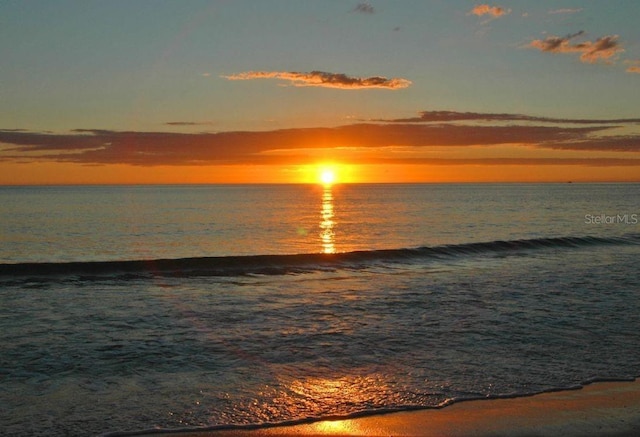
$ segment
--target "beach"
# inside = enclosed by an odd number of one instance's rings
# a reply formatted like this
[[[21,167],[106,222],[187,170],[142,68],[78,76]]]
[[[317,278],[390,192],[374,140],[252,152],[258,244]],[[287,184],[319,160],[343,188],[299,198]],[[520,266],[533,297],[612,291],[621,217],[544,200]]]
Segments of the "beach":
[[[603,382],[591,384],[581,389],[553,392],[524,397],[460,402],[443,408],[383,414],[344,420],[322,421],[306,424],[254,429],[243,429],[179,433],[180,437],[249,437],[272,436],[335,436],[340,435],[363,436],[472,436],[477,437],[500,436],[635,436],[640,434],[640,381],[630,382]]]
[[[639,436],[640,430],[640,119],[637,95],[640,78],[640,1],[526,1],[360,0],[340,1],[0,0],[0,235],[0,437],[469,436]]]

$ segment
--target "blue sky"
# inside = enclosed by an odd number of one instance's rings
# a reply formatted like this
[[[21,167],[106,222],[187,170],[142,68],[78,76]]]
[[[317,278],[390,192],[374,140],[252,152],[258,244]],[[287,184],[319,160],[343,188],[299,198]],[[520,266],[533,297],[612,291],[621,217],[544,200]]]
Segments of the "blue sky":
[[[469,1],[282,1],[278,0],[180,1],[147,0],[127,1],[4,1],[0,5],[0,129],[36,132],[65,133],[78,129],[149,132],[211,133],[233,131],[267,131],[292,128],[328,127],[418,116],[423,111],[443,111],[522,114],[563,119],[632,119],[640,116],[640,25],[640,2],[572,1],[505,1],[488,3]],[[410,85],[395,89],[388,88],[308,86],[311,82],[291,82],[281,74],[316,72],[356,79],[379,78],[404,80]],[[280,73],[280,77],[228,80],[231,76],[253,72]],[[605,43],[613,46],[588,59],[588,50]],[[637,132],[637,124],[630,124],[625,132]],[[487,12],[472,12],[484,4]]]
[[[0,108],[3,128],[51,129],[98,128],[121,129],[165,129],[165,121],[211,122],[209,129],[247,129],[341,123],[353,118],[377,118],[405,116],[427,109],[528,113],[537,115],[583,117],[632,117],[638,115],[639,74],[626,73],[623,61],[640,59],[640,2],[506,1],[499,4],[512,12],[498,18],[468,14],[479,1],[369,1],[373,13],[357,12],[358,1],[115,1],[4,1],[0,7],[0,39],[2,94]],[[282,87],[271,81],[235,83],[222,79],[220,75],[251,71],[324,71],[359,76],[405,77],[413,86],[398,92],[383,90],[348,92]],[[617,34],[625,50],[615,65],[583,64],[576,56],[544,53],[525,47],[530,41],[550,35],[562,36],[583,30],[588,39]],[[331,102],[333,109],[329,114],[323,106]]]

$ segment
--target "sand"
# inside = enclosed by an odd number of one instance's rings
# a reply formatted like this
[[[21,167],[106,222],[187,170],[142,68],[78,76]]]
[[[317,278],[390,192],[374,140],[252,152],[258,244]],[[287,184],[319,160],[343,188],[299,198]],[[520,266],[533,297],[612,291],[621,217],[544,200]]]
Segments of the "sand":
[[[252,437],[275,436],[413,436],[560,436],[564,437],[583,436],[640,436],[640,380],[633,382],[611,382],[590,384],[582,389],[547,393],[527,397],[460,402],[441,409],[432,409],[376,415],[344,420],[326,421],[290,426],[280,426],[250,430],[233,430],[179,433],[180,437]]]

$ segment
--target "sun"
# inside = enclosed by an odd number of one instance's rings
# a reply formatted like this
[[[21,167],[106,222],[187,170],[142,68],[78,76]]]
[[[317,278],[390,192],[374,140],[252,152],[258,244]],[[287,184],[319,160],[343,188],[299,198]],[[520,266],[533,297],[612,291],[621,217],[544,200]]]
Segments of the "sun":
[[[297,182],[300,183],[319,184],[328,187],[339,184],[350,183],[354,181],[352,169],[350,165],[337,162],[325,162],[303,165],[294,170],[300,174]]]
[[[336,180],[336,174],[334,170],[326,168],[321,170],[319,178],[320,178],[320,182],[321,182],[326,185],[328,185],[333,184]]]

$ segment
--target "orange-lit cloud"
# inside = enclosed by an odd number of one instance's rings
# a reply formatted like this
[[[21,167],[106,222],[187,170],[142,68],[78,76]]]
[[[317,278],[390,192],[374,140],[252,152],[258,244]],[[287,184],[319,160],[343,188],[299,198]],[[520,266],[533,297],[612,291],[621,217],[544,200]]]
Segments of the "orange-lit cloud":
[[[357,163],[424,164],[464,164],[545,165],[559,162],[568,165],[613,166],[636,166],[640,164],[640,134],[612,135],[610,131],[627,123],[627,132],[638,131],[630,125],[639,123],[640,119],[585,120],[579,119],[559,119],[512,114],[468,113],[449,111],[424,111],[419,118],[355,124],[335,127],[301,128],[251,132],[188,133],[166,132],[130,132],[103,130],[79,130],[63,134],[44,133],[14,130],[0,130],[0,161],[20,163],[53,162],[100,165],[124,164],[140,166],[265,165],[308,164],[317,160],[319,150],[325,155],[351,157]],[[547,150],[544,156],[514,156],[506,152],[500,156],[484,153],[482,148],[506,145],[512,150]],[[456,147],[474,150],[474,154],[439,156],[440,151]],[[561,155],[572,151],[579,152],[578,156]]]
[[[625,61],[625,64],[628,64],[629,66],[626,70],[626,72],[640,74],[640,60],[628,60],[630,61]]]
[[[393,90],[407,88],[412,84],[410,80],[399,78],[389,78],[377,76],[363,78],[357,77],[353,77],[340,73],[333,73],[320,71],[304,72],[286,72],[264,71],[251,71],[228,75],[223,75],[222,77],[229,80],[273,79],[287,80],[294,86],[302,87],[307,86],[322,87],[344,89],[370,89],[374,88],[391,89]]]
[[[480,16],[489,15],[496,18],[501,16],[508,15],[511,11],[511,9],[506,9],[501,7],[495,6],[490,6],[486,4],[481,4],[476,6],[468,13],[473,15]]]
[[[595,63],[599,61],[603,61],[607,63],[611,63],[612,59],[618,54],[624,51],[619,42],[617,35],[610,35],[599,38],[594,41],[587,41],[576,43],[570,43],[575,38],[581,36],[586,32],[581,31],[564,37],[550,36],[542,40],[534,40],[527,46],[544,52],[557,53],[580,53],[580,61],[587,63]]]

